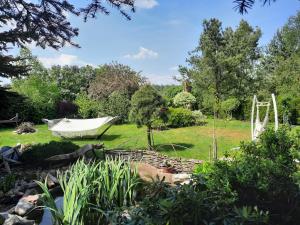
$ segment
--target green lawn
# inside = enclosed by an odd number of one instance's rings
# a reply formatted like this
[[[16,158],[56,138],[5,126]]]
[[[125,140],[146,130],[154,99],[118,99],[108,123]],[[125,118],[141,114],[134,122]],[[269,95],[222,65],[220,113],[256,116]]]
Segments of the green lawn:
[[[213,124],[212,120],[208,120],[208,124],[205,126],[199,126],[173,129],[162,131],[154,131],[154,137],[156,149],[162,153],[170,156],[174,156],[186,158],[203,159],[208,159],[212,141],[212,130]],[[115,148],[122,149],[146,149],[146,128],[137,128],[136,125],[130,124],[125,125],[115,125],[111,127],[101,140],[107,149]],[[241,141],[250,139],[250,126],[249,122],[217,120],[216,125],[217,129],[216,130],[220,156],[227,150],[238,146]],[[51,132],[49,132],[46,125],[37,125],[37,133],[20,135],[13,133],[13,129],[0,128],[0,146],[8,145],[9,146],[13,146],[19,143],[23,144],[34,143],[46,143],[53,140],[56,141],[61,141],[62,139],[52,136]],[[88,143],[98,143],[98,140],[90,139],[79,139],[71,141],[81,146]],[[174,143],[174,148],[170,145]]]

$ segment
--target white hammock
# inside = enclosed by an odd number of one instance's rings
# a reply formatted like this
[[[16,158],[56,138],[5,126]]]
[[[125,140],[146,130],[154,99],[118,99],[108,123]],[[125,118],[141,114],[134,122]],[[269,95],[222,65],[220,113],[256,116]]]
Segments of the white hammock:
[[[111,125],[111,124],[116,117],[101,117],[103,118],[85,119],[71,119],[63,118],[65,119],[48,120],[44,119],[43,121],[47,123],[48,123],[48,128],[51,132],[52,130],[53,135],[62,137],[66,138],[89,137],[93,137],[98,136],[104,133]]]

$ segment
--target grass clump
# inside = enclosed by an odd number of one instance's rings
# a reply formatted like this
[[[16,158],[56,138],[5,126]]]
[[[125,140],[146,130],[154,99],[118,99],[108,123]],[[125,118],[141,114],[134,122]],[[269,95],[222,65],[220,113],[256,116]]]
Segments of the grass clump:
[[[59,182],[63,190],[64,195],[63,200],[63,208],[59,209],[56,205],[54,200],[49,191],[46,184],[38,182],[44,193],[44,203],[51,211],[54,224],[58,225],[69,224],[75,225],[92,224],[108,224],[108,217],[110,216],[111,212],[119,208],[132,205],[134,202],[135,196],[135,192],[139,183],[139,178],[135,169],[132,169],[129,161],[107,159],[109,160],[98,162],[93,162],[86,165],[82,159],[73,165],[69,170],[64,173],[59,175]]]

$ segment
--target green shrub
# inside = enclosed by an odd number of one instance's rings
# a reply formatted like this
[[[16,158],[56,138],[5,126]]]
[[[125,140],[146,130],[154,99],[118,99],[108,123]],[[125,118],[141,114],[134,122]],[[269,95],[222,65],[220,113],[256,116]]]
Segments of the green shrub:
[[[12,89],[18,93],[27,97],[31,103],[30,105],[34,111],[34,114],[31,119],[33,123],[34,122],[40,123],[42,118],[56,118],[56,105],[59,100],[60,96],[60,91],[56,83],[51,81],[47,81],[42,77],[38,75],[32,75],[24,79],[13,80]]]
[[[228,119],[232,119],[232,114],[235,109],[237,109],[240,104],[239,100],[235,98],[230,98],[226,100],[221,102],[221,111],[223,115],[224,113],[224,117],[226,117]]]
[[[45,159],[55,155],[62,154],[67,154],[75,151],[81,148],[77,145],[69,141],[65,141],[61,142],[52,141],[48,143],[39,144],[35,144],[28,147],[27,148],[21,156],[20,160],[23,162],[32,164],[39,163]]]
[[[130,103],[129,96],[125,93],[115,91],[111,94],[109,96],[105,104],[105,111],[107,115],[114,116],[118,116],[118,121],[122,123],[128,121],[128,116],[130,109]]]
[[[209,189],[215,192],[223,191],[224,187],[228,187],[231,192],[236,194],[237,198],[235,204],[240,205],[256,206],[260,209],[269,212],[270,220],[269,224],[297,224],[299,220],[300,210],[300,191],[295,178],[297,170],[295,159],[295,151],[299,151],[299,137],[295,138],[291,137],[285,129],[281,129],[276,132],[272,130],[268,130],[263,133],[258,143],[251,142],[242,144],[241,149],[242,153],[236,159],[231,162],[221,161],[215,163],[212,170],[207,175],[207,182]]]
[[[167,111],[168,119],[168,126],[173,127],[183,127],[195,125],[196,120],[194,116],[193,115],[192,111],[188,110],[190,109],[180,108],[169,108],[168,113]]]
[[[173,101],[175,106],[179,107],[183,107],[191,109],[193,104],[195,104],[196,103],[196,99],[191,93],[187,92],[181,92],[179,93],[174,97]]]
[[[232,204],[232,200],[228,196],[224,196],[221,192],[211,192],[207,187],[202,177],[198,176],[193,178],[192,182],[175,187],[167,185],[161,179],[146,186],[146,195],[138,205],[130,210],[130,219],[124,224],[148,224],[163,225],[167,224],[172,225],[182,225],[217,224],[233,224],[235,225],[250,224],[254,225],[267,224],[267,214],[256,208],[250,207],[237,207]]]
[[[12,91],[13,90],[8,90],[2,89],[0,86],[0,105],[4,107],[0,107],[0,120],[5,120],[9,119],[13,117],[18,113],[19,117],[22,121],[33,121],[33,118],[35,113],[35,109],[33,106],[31,101],[25,96]]]
[[[278,106],[279,116],[279,120],[287,120],[288,123],[293,124],[295,125],[300,124],[300,97],[293,95],[287,94],[283,94],[278,97]]]
[[[91,99],[86,93],[81,93],[76,97],[75,104],[79,107],[78,111],[79,115],[83,118],[96,118],[100,116],[104,115],[103,111],[103,103],[100,102],[96,100]]]
[[[199,110],[195,110],[197,111],[192,111],[192,114],[195,119],[195,125],[200,125],[198,126],[206,124],[206,116]]]

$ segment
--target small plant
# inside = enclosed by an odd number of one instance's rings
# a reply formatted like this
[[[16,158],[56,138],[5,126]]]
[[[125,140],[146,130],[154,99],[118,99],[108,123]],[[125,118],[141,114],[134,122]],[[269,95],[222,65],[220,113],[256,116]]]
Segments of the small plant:
[[[195,125],[200,125],[198,126],[202,125],[205,125],[206,123],[206,116],[199,110],[195,110],[197,111],[192,111],[192,114],[195,119]]]

